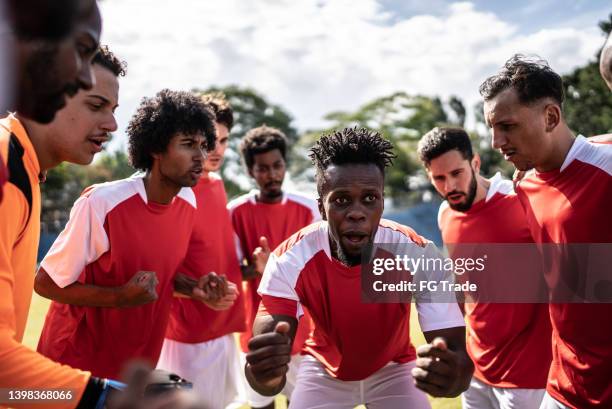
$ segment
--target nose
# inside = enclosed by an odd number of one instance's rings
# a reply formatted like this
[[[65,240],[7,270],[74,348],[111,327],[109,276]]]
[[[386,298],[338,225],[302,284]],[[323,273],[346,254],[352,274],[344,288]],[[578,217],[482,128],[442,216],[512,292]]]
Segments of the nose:
[[[115,132],[118,128],[117,122],[115,117],[113,113],[109,114],[107,118],[105,118],[105,122],[101,125],[101,128],[106,132]]]
[[[447,194],[455,189],[455,182],[453,178],[447,177],[444,183],[445,194]]]
[[[499,149],[507,143],[507,139],[504,133],[500,131],[497,131],[493,128],[492,133],[491,145],[493,149]]]
[[[353,222],[357,222],[364,221],[366,218],[366,214],[363,209],[363,206],[359,203],[354,203],[349,210],[347,214],[347,218]]]

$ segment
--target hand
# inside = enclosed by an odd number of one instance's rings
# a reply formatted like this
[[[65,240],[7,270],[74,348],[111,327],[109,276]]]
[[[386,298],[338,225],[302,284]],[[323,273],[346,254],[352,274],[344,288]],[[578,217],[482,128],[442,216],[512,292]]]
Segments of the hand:
[[[261,385],[266,387],[272,389],[280,385],[283,381],[284,377],[288,370],[288,364],[291,359],[291,340],[288,333],[290,329],[289,323],[281,321],[276,324],[274,331],[258,335],[250,339],[248,345],[249,351],[246,356],[247,366],[246,370],[250,372],[254,380]]]
[[[151,385],[159,382],[159,370],[151,371],[147,365],[139,363],[132,363],[128,371],[128,375],[124,377],[128,387],[123,391],[115,391],[110,394],[107,400],[105,407],[109,409],[204,409],[204,406],[198,402],[198,398],[192,391],[184,389],[173,389],[166,392],[155,394],[147,393],[147,388]]]
[[[191,298],[206,302],[216,302],[225,296],[229,291],[226,277],[223,275],[219,276],[215,272],[211,272],[200,277],[196,285],[192,289]]]
[[[260,246],[255,249],[252,256],[253,262],[254,267],[256,272],[260,274],[263,274],[266,264],[271,253],[267,238],[262,236],[259,241]]]
[[[239,295],[239,292],[236,284],[232,283],[234,282],[227,281],[227,290],[226,294],[219,299],[215,300],[200,300],[203,302],[210,308],[217,311],[220,311],[228,309],[232,307]]]
[[[451,397],[459,395],[463,391],[462,382],[462,371],[459,355],[448,348],[446,342],[443,338],[437,337],[432,343],[420,346],[417,350],[417,354],[416,367],[412,369],[412,375],[418,388],[435,397]]]
[[[143,305],[157,300],[158,296],[156,291],[156,287],[158,284],[156,273],[151,271],[139,271],[125,284],[119,288],[118,295],[118,307],[129,307]]]

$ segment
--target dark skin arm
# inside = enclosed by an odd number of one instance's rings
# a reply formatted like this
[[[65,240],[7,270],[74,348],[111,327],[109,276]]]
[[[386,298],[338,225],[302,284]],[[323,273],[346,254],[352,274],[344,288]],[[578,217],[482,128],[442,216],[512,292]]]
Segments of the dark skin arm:
[[[265,396],[273,396],[281,392],[286,382],[286,375],[291,357],[291,349],[298,323],[295,317],[283,315],[270,315],[268,316],[258,316],[255,320],[253,327],[253,336],[248,343],[249,351],[246,356],[245,372],[247,380],[253,389]]]
[[[233,305],[239,294],[237,287],[234,283],[228,281],[224,275],[219,276],[215,273],[211,272],[196,279],[181,273],[177,273],[174,280],[174,286],[175,296],[197,300],[202,302],[212,309],[218,311],[228,309]]]
[[[416,386],[420,389],[434,397],[456,397],[468,388],[474,369],[473,364],[466,352],[465,341],[465,327],[456,327],[424,332],[424,335],[428,343],[417,348],[417,354],[416,367],[411,370]]]
[[[156,288],[158,282],[154,272],[141,271],[136,273],[128,282],[121,286],[111,287],[105,287],[75,282],[63,288],[58,286],[43,268],[39,268],[36,276],[34,289],[41,296],[61,303],[81,306],[102,307],[127,307],[143,305],[155,301],[157,297]]]

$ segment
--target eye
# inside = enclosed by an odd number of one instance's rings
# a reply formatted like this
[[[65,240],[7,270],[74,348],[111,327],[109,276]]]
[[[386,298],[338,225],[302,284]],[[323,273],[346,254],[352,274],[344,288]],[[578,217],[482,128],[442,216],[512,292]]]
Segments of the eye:
[[[104,105],[100,104],[90,103],[89,106],[92,111],[99,111],[102,107]]]
[[[370,194],[364,197],[364,201],[367,203],[372,203],[376,201],[377,200],[377,196],[373,194]]]
[[[347,197],[341,196],[334,199],[334,203],[338,205],[345,205],[349,203],[349,199]]]

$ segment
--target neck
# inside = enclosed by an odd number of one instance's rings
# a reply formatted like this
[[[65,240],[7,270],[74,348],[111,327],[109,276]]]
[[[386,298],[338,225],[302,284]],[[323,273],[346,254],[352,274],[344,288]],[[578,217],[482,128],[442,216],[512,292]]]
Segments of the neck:
[[[264,195],[260,192],[257,194],[256,199],[257,201],[262,203],[271,204],[280,203],[282,199],[283,195],[282,191],[281,194],[277,196],[271,197]]]
[[[163,204],[170,204],[175,196],[179,193],[181,187],[164,176],[155,167],[146,173],[144,180],[145,191],[146,191],[148,201]]]
[[[575,136],[567,126],[564,124],[560,124],[560,128],[558,132],[551,136],[554,142],[548,154],[541,163],[536,165],[535,167],[538,172],[546,172],[558,169],[561,167],[567,156],[575,140]]]
[[[40,172],[44,172],[60,164],[62,160],[56,156],[51,147],[49,142],[53,140],[53,136],[50,132],[48,127],[40,124],[32,120],[17,114],[17,117],[24,127],[36,153],[40,168]]]
[[[479,174],[476,174],[477,187],[476,192],[476,193],[473,204],[477,203],[485,199],[489,188],[491,183],[490,181]]]

